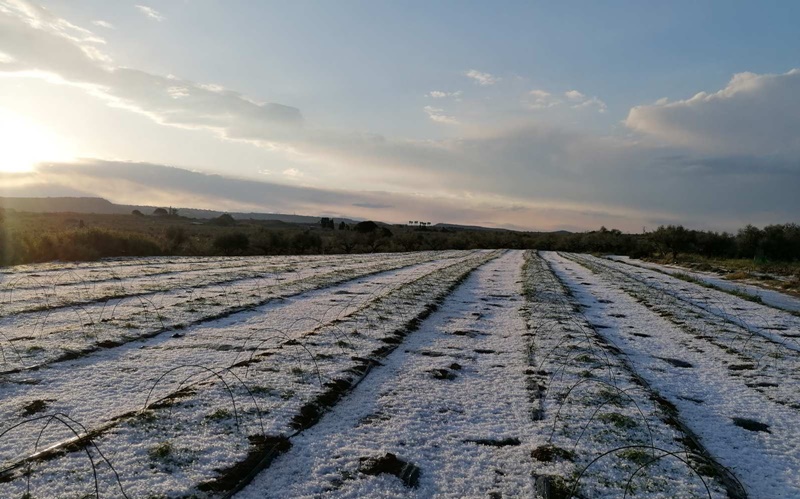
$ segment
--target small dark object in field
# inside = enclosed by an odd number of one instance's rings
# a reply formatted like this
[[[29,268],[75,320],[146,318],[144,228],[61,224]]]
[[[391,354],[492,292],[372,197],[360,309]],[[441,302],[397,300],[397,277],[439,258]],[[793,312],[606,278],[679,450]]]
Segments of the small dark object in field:
[[[435,379],[448,380],[454,380],[456,377],[455,373],[446,369],[435,369],[430,371]]]
[[[122,343],[117,341],[105,340],[106,341],[101,341],[96,344],[98,348],[114,348],[118,346],[122,345]]]
[[[693,368],[693,365],[685,361],[678,359],[670,358],[656,357],[676,367],[683,368]]]
[[[172,336],[172,338],[180,338],[184,337],[184,334],[180,333],[174,333]]]
[[[769,425],[762,423],[756,421],[751,419],[734,417],[732,418],[735,425],[740,427],[749,431],[759,432],[763,432],[772,433],[769,429]]]
[[[459,364],[454,362],[449,367],[450,369],[455,370],[461,370],[462,368],[463,367]]]
[[[484,354],[489,354],[496,353],[495,350],[487,349],[475,349],[474,351],[475,353]]]
[[[390,474],[399,478],[408,487],[417,488],[419,484],[419,480],[421,473],[420,468],[413,464],[402,460],[392,453],[388,453],[381,457],[368,457],[360,459],[359,471],[365,474],[375,476],[382,474]]]
[[[48,406],[47,401],[43,400],[35,400],[23,405],[23,416],[30,416],[42,412],[46,410]]]
[[[442,357],[446,354],[439,352],[427,350],[420,350],[416,352],[420,355],[431,357]]]
[[[736,364],[728,366],[728,369],[732,371],[751,370],[755,369],[755,365],[753,364]]]
[[[546,462],[552,462],[555,458],[573,461],[575,457],[575,453],[571,451],[551,445],[544,445],[532,450],[531,453],[531,457],[539,461]]]
[[[485,335],[485,333],[481,333],[476,331],[468,330],[455,330],[450,333],[456,336],[468,336],[472,338],[479,337],[477,336]]]
[[[496,447],[517,446],[521,444],[520,439],[513,437],[499,440],[489,439],[475,439],[465,440],[465,442],[470,443],[474,443],[480,445]]]
[[[250,447],[246,458],[230,467],[216,471],[218,475],[209,481],[203,482],[198,485],[198,489],[205,492],[221,492],[230,491],[252,479],[257,472],[267,467],[274,458],[288,451],[292,446],[291,442],[285,436],[255,435],[248,437]]]
[[[535,477],[534,490],[537,497],[542,497],[548,499],[571,499],[579,496],[573,494],[565,479],[561,476],[549,475],[541,475]]]
[[[766,382],[758,382],[756,383],[748,383],[747,386],[750,387],[757,388],[778,387],[779,385],[778,383]]]

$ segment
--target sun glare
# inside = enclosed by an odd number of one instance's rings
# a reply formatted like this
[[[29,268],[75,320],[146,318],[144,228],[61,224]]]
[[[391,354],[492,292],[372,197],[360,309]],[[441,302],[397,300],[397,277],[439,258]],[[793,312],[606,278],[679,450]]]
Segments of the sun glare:
[[[70,145],[64,140],[45,128],[25,118],[0,108],[0,172],[10,173],[31,171],[37,163],[49,161],[68,161],[74,159]]]

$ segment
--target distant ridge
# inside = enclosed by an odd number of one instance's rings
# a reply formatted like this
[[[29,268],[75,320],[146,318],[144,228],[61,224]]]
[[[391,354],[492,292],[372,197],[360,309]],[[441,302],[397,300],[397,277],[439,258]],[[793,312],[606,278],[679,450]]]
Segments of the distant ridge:
[[[465,225],[446,223],[438,223],[432,226],[438,228],[444,228],[454,230],[467,230],[490,231],[511,231],[511,229],[499,228],[495,228],[479,226],[471,225]]]
[[[129,214],[134,210],[138,210],[148,216],[158,207],[145,205],[125,205],[115,204],[103,198],[95,197],[0,197],[0,208],[12,210],[39,213],[57,213],[61,212],[105,214]],[[322,216],[314,216],[274,213],[238,212],[221,211],[178,207],[178,214],[185,217],[200,219],[212,219],[226,213],[237,219],[272,220],[300,224],[317,224]],[[349,224],[356,223],[361,220],[336,217],[336,221],[343,221]]]
[[[137,209],[145,215],[151,215],[158,206],[140,205],[128,205],[116,204],[99,197],[0,197],[0,209],[14,210],[24,212],[45,213],[128,214]],[[249,212],[235,212],[176,207],[179,216],[195,219],[212,219],[227,213],[237,220],[248,220],[277,221],[295,224],[318,224],[323,215],[318,216],[275,213]],[[472,231],[499,231],[520,232],[512,229],[443,223],[438,223],[430,227],[441,229]],[[333,217],[337,223],[342,221],[348,224],[355,224],[364,220],[339,217]],[[569,231],[559,230],[552,233],[559,234],[569,234]],[[394,224],[377,221],[389,227]],[[159,206],[164,209],[169,206]]]
[[[0,197],[0,207],[11,210],[39,213],[53,213],[64,212],[110,214],[118,214],[131,213],[130,209],[120,205],[116,205],[105,199],[93,197]]]

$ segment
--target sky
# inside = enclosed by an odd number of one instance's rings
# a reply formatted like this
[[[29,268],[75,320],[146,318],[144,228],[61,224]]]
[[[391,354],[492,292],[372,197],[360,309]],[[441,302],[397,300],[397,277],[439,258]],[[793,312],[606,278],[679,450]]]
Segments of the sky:
[[[549,2],[373,1],[119,0],[0,0],[0,196],[100,196],[119,203],[362,218],[398,223],[417,220],[536,230],[593,230],[602,225],[636,233],[663,224],[681,224],[698,229],[735,230],[743,225],[800,222],[800,183],[800,3],[792,1]]]

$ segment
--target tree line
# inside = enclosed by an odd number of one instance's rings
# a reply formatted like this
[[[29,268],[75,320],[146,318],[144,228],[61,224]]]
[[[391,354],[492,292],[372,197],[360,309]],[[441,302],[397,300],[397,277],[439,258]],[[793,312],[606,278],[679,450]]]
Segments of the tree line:
[[[115,219],[105,227],[76,225],[60,230],[46,231],[8,227],[0,215],[0,265],[8,265],[56,260],[91,260],[104,257],[170,255],[256,255],[361,253],[372,252],[401,252],[455,249],[534,249],[676,259],[681,255],[696,255],[707,258],[748,259],[757,262],[800,262],[800,227],[796,224],[777,224],[760,228],[749,225],[734,233],[694,230],[678,225],[666,225],[648,233],[632,234],[602,227],[598,230],[579,233],[560,232],[552,233],[462,229],[421,225],[390,225],[367,221],[350,225],[323,218],[318,225],[300,225],[250,220],[237,220],[227,214],[209,221],[201,221],[182,218],[127,216],[136,223],[119,231],[119,219]]]

